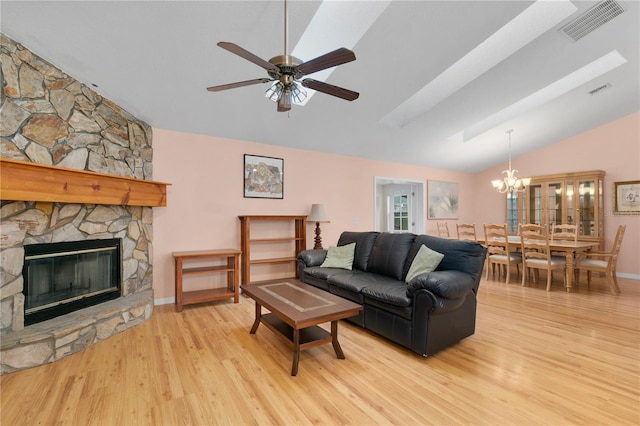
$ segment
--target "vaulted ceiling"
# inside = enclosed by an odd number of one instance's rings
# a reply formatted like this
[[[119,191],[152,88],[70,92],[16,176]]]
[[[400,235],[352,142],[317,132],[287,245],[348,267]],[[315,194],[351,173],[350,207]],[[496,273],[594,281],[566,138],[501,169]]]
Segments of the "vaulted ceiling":
[[[640,110],[640,3],[631,0],[579,1],[341,1],[288,1],[289,50],[305,61],[342,46],[353,50],[358,60],[336,67],[330,75],[310,76],[360,93],[359,99],[351,102],[316,92],[303,107],[295,105],[289,113],[280,113],[263,94],[270,84],[259,84],[216,93],[205,91],[210,86],[268,76],[265,70],[215,45],[220,41],[232,42],[266,60],[283,53],[284,1],[74,1],[1,1],[1,31],[83,83],[96,85],[95,89],[153,127],[460,171],[477,172],[506,161],[508,148],[507,129],[514,129],[512,147],[514,157],[550,144]],[[573,34],[565,26],[576,19],[587,26],[584,34]],[[597,9],[613,16],[588,20]],[[313,21],[317,11],[325,20]]]

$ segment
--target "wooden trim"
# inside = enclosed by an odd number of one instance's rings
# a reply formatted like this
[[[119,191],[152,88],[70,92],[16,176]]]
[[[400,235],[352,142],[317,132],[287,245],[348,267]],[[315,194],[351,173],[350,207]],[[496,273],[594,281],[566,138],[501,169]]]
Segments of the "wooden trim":
[[[534,176],[531,177],[531,185],[540,183],[542,181],[562,180],[566,180],[584,177],[588,177],[592,178],[596,176],[601,179],[604,179],[605,171],[599,170],[594,170],[590,171],[572,172],[567,173],[551,174],[548,175]]]
[[[242,215],[238,217],[242,220],[248,218],[251,220],[263,220],[267,221],[288,220],[305,219],[305,222],[308,215]]]
[[[35,163],[12,160],[1,158],[0,163],[1,186],[0,193],[0,200],[56,202],[88,204],[100,204],[115,205],[163,207],[167,205],[166,194],[166,187],[171,184],[165,183],[104,174],[94,172],[51,166]]]

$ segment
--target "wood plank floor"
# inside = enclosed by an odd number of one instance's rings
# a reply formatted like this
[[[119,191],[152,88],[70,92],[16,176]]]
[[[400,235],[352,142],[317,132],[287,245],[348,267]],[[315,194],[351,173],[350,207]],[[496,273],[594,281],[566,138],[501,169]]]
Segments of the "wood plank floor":
[[[424,358],[350,324],[341,321],[339,335],[347,360],[337,360],[330,344],[303,352],[297,377],[290,377],[292,355],[287,347],[263,325],[254,336],[249,334],[254,314],[253,302],[243,296],[239,305],[225,301],[185,307],[183,313],[175,313],[173,305],[157,307],[150,321],[58,362],[0,377],[1,425],[38,425],[329,424],[424,424],[605,425],[640,424],[640,281],[619,279],[622,293],[618,298],[610,295],[601,279],[595,280],[589,289],[584,283],[573,293],[567,294],[558,280],[550,293],[544,290],[545,281],[527,287],[490,280],[481,282],[476,334],[435,356]]]

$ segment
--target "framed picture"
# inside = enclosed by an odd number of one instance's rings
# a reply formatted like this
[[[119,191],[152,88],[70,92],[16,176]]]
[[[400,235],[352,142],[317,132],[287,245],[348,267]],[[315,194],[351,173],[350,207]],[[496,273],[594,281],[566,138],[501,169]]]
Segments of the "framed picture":
[[[614,182],[614,214],[640,214],[640,180],[632,181]]]
[[[244,198],[260,198],[283,199],[284,160],[280,158],[268,157],[244,154]]]
[[[458,184],[454,183],[428,180],[428,191],[427,195],[428,199],[428,219],[458,219]]]

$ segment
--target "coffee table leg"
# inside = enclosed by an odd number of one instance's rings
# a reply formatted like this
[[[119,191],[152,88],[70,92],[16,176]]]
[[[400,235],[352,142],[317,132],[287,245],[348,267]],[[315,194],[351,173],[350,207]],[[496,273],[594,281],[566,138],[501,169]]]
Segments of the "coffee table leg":
[[[261,306],[257,301],[255,304],[255,320],[252,327],[250,331],[250,334],[255,334],[260,324],[261,314]]]
[[[338,341],[338,321],[337,320],[331,322],[331,326],[332,344],[336,353],[338,359],[345,359],[345,357],[340,345]]]
[[[300,332],[298,328],[294,328],[293,332],[293,336],[294,350],[292,367],[291,376],[295,376],[297,375],[299,359],[300,351]]]

